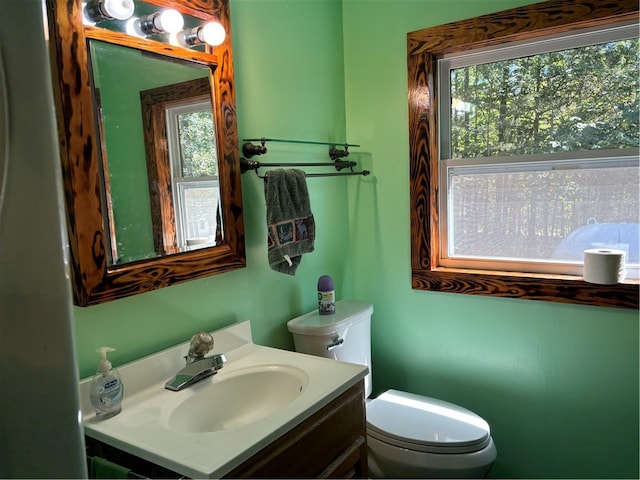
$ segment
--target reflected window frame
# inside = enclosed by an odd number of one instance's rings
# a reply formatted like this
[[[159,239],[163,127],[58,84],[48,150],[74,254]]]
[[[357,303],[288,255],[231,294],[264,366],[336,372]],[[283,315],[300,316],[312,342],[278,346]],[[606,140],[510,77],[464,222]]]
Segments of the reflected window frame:
[[[213,122],[212,108],[210,97],[204,96],[181,100],[167,107],[166,112],[168,144],[169,148],[168,156],[172,173],[172,190],[175,201],[177,240],[178,249],[182,251],[195,248],[201,248],[218,244],[222,241],[223,235],[220,208],[219,178],[217,174],[217,155],[215,143],[215,126]],[[198,149],[201,154],[211,156],[211,171],[200,172],[196,175],[186,175],[184,171],[187,161],[183,151],[188,138],[183,138],[183,133],[180,126],[180,117],[206,113],[211,120],[211,138],[214,144],[210,152],[208,149],[209,145],[202,146]],[[189,235],[189,226],[195,220],[191,217],[188,200],[189,192],[197,194],[210,189],[215,190],[213,204],[207,204],[210,208],[210,213],[205,213],[205,217],[212,217],[213,232],[199,232],[194,236]]]
[[[208,78],[201,78],[144,91],[140,93],[150,190],[152,215],[154,228],[154,244],[158,256],[182,252],[186,242],[179,230],[180,219],[174,195],[177,191],[175,169],[171,159],[171,148],[167,128],[168,120],[167,113],[169,109],[183,102],[203,101],[207,98],[211,99],[211,89]],[[219,244],[224,233],[218,228],[215,237],[215,245]],[[221,225],[220,209],[217,208],[217,226]],[[213,105],[210,105],[214,114]],[[211,133],[215,136],[215,131]]]

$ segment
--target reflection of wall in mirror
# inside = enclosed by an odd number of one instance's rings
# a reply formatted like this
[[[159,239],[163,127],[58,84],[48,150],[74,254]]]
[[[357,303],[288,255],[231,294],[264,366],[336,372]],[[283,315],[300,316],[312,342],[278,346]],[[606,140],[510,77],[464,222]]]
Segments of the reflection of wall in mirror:
[[[143,54],[135,50],[92,40],[90,44],[95,87],[99,88],[102,107],[102,117],[109,168],[110,185],[119,263],[124,263],[155,256],[153,233],[149,203],[149,192],[140,100],[140,91],[160,86],[208,76],[208,68],[187,66],[150,54]]]

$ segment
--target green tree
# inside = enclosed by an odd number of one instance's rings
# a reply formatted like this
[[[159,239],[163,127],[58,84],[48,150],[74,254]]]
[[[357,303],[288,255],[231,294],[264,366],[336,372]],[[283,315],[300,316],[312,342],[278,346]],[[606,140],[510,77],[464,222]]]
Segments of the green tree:
[[[451,154],[453,158],[469,158],[481,156],[499,156],[632,147],[639,147],[639,49],[638,38],[583,47],[455,69],[451,73]]]
[[[182,177],[218,176],[215,135],[211,110],[179,115],[178,121],[180,140],[180,146],[182,169]]]

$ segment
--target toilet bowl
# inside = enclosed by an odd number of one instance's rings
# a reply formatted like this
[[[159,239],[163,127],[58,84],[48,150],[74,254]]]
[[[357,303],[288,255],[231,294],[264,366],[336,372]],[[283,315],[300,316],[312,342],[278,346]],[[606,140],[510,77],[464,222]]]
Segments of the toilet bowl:
[[[482,478],[486,476],[494,462],[497,454],[488,423],[476,414],[462,407],[445,401],[395,390],[387,390],[374,399],[368,400],[366,406],[369,474],[371,478]],[[351,300],[336,301],[336,313],[331,315],[320,315],[316,310],[289,321],[287,325],[294,338],[296,351],[354,363],[364,364],[370,368],[365,380],[365,391],[368,398],[371,394],[371,370],[370,325],[373,308],[369,303]]]
[[[388,390],[366,404],[370,475],[374,478],[388,477],[397,478],[485,478],[496,457],[496,451],[487,422],[473,412],[451,403],[428,397],[392,390]]]

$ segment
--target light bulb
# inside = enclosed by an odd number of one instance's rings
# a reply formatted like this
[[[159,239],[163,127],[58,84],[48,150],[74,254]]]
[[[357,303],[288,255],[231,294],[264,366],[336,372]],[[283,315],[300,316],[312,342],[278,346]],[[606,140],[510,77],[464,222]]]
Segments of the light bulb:
[[[184,20],[181,14],[177,11],[173,9],[167,9],[154,19],[154,25],[160,30],[169,33],[177,33],[182,29],[184,24]]]
[[[216,22],[209,22],[202,27],[198,34],[198,36],[203,42],[208,44],[214,46],[220,45],[224,41],[226,34],[224,27],[220,23]]]
[[[132,16],[135,10],[135,5],[133,0],[89,0],[84,7],[84,17],[90,22],[98,22],[104,20],[109,20],[113,19],[120,20],[126,20]]]
[[[224,27],[219,22],[209,22],[203,25],[185,30],[181,32],[177,35],[177,39],[180,45],[187,47],[191,47],[195,45],[200,45],[204,43],[213,46],[219,45],[224,41],[226,34]]]
[[[144,38],[144,36],[140,35],[140,33],[136,25],[139,20],[137,17],[133,17],[128,20],[127,21],[125,25],[125,31],[128,35],[140,37]]]
[[[174,46],[185,46],[180,42],[181,32],[177,32],[179,33],[173,33],[169,34],[168,40],[169,44],[173,45]]]
[[[184,22],[182,15],[177,11],[173,9],[168,9],[161,12],[156,12],[143,17],[134,22],[134,28],[138,36],[144,37],[144,36],[155,33],[177,33],[182,29]]]
[[[126,20],[132,16],[135,10],[135,6],[133,0],[105,0],[104,5],[105,10],[108,14],[108,15],[114,19],[121,20]]]

